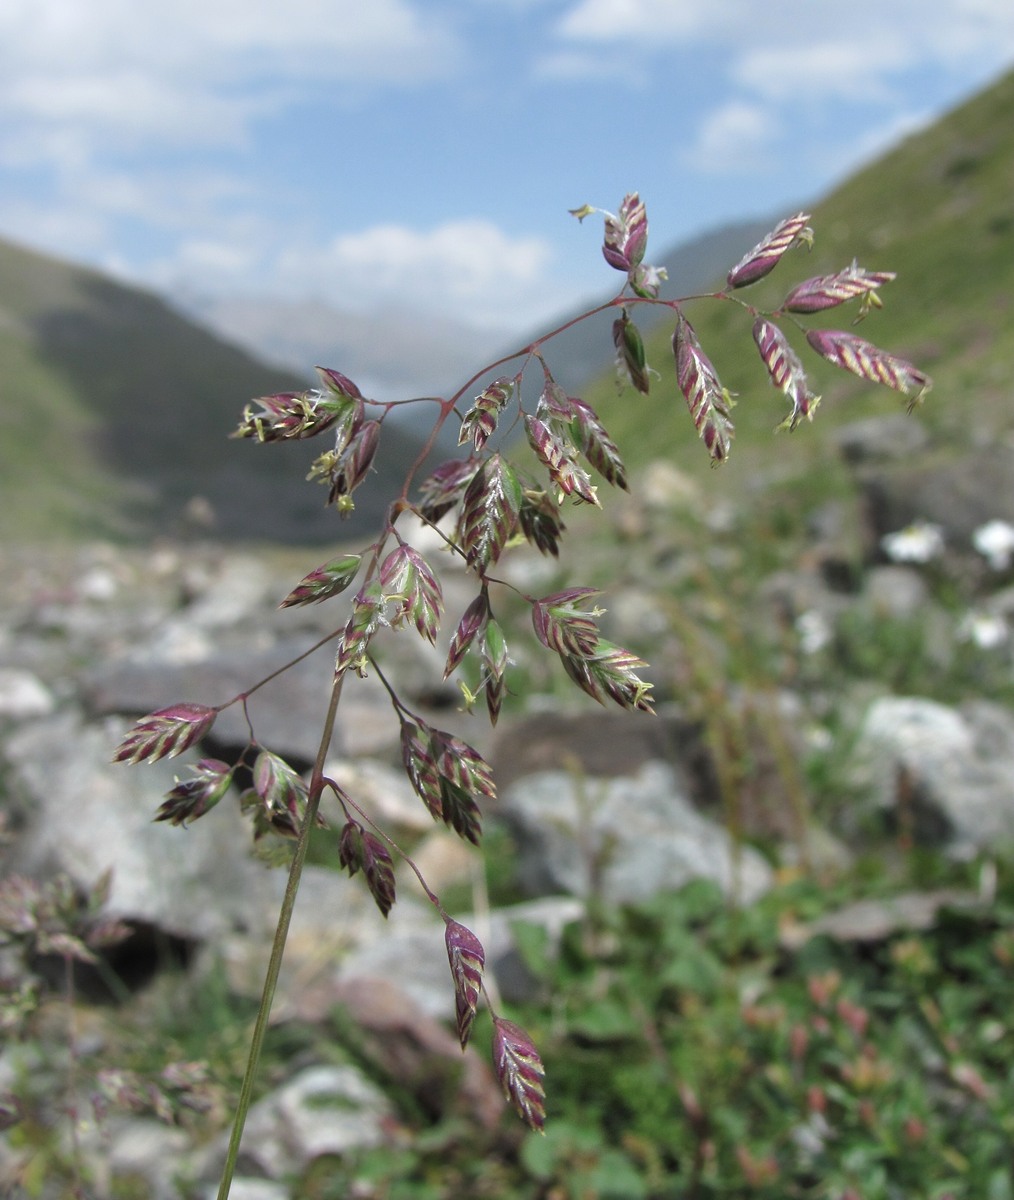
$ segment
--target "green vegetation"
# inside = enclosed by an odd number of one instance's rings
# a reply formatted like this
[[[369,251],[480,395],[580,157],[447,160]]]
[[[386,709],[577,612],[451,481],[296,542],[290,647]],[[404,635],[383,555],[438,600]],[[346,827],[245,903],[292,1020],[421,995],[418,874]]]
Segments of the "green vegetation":
[[[517,927],[518,943],[533,981],[531,1002],[508,1010],[537,1037],[552,1081],[545,1136],[522,1132],[507,1113],[498,1129],[483,1131],[459,1114],[426,1114],[414,1092],[386,1073],[374,1074],[395,1106],[399,1146],[319,1158],[290,1186],[300,1200],[335,1200],[353,1194],[369,1200],[440,1200],[465,1195],[492,1200],[702,1200],[747,1196],[763,1200],[945,1200],[1011,1200],[1014,1184],[1009,1148],[1014,1135],[1014,1033],[1008,1020],[1014,997],[1014,863],[977,861],[955,868],[924,854],[864,859],[847,877],[819,880],[791,874],[749,911],[730,908],[713,885],[700,883],[619,910],[593,905],[586,920],[567,926],[558,942],[531,925]],[[233,997],[221,969],[213,968],[196,981],[165,974],[155,990],[114,1011],[81,1005],[75,1022],[98,1052],[82,1047],[73,1065],[38,1057],[20,1092],[39,1101],[8,1134],[13,1150],[30,1153],[25,1195],[37,1196],[61,1177],[71,1186],[81,1168],[43,1114],[68,1069],[81,1079],[113,1060],[125,1080],[156,1077],[166,1058],[207,1060],[209,1079],[174,1114],[184,1126],[212,1137],[227,1115],[221,1104],[241,1075],[253,1004]],[[286,1023],[273,1028],[266,1047],[261,1093],[290,1076],[293,1062],[352,1063],[373,1072],[358,1028],[339,1011],[325,1024]],[[875,940],[855,941],[805,929],[859,897],[882,903],[912,884],[952,889],[930,932],[914,933],[901,922]],[[112,1196],[131,1196],[129,1177],[115,1184]],[[43,1020],[61,1022],[59,1006],[46,1006]],[[447,1066],[434,1063],[434,1088]]]

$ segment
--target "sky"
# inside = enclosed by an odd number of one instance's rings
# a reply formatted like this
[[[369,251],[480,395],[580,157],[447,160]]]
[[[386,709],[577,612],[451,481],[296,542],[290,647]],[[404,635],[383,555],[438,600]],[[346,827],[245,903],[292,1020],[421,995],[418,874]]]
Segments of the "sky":
[[[306,306],[347,318],[359,339],[453,342],[508,338],[619,282],[600,255],[601,224],[575,221],[566,210],[586,203],[615,211],[626,191],[640,191],[658,256],[679,241],[734,219],[795,212],[874,156],[981,88],[1014,63],[1014,5],[1008,0],[432,0],[3,0],[0,4],[0,236],[107,271],[218,315],[282,305],[311,325]]]

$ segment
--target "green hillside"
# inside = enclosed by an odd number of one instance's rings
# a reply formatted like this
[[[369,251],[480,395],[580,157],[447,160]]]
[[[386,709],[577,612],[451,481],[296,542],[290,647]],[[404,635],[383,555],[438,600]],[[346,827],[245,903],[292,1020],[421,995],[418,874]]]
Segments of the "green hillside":
[[[804,278],[843,268],[855,258],[868,269],[897,271],[898,279],[882,288],[883,311],[874,311],[856,332],[878,345],[913,361],[933,376],[935,385],[919,414],[939,444],[955,450],[1003,436],[1014,424],[1010,382],[1014,350],[1014,72],[934,125],[904,141],[809,209],[816,238],[812,252],[792,250],[765,281],[736,295],[760,307],[776,307],[789,288]],[[827,432],[835,426],[865,416],[896,411],[904,401],[891,391],[865,383],[822,362],[786,323],[784,327],[802,359],[813,389],[824,398],[813,423],[773,439],[771,431],[788,411],[783,397],[771,387],[750,337],[751,316],[731,303],[697,302],[686,310],[724,385],[737,395],[737,440],[719,485],[737,490],[763,474],[810,470],[833,459]],[[632,469],[666,449],[680,466],[700,476],[708,472],[707,455],[699,444],[675,382],[670,343],[672,321],[646,338],[649,362],[659,373],[649,398],[628,391],[618,400],[612,373],[588,391]],[[825,320],[804,322],[847,329],[856,312],[852,306],[829,311]]]
[[[320,449],[304,445],[263,447],[227,438],[244,404],[255,396],[305,387],[307,382],[259,362],[181,316],[152,294],[113,282],[99,274],[0,242],[0,409],[5,427],[0,452],[0,537],[27,541],[52,536],[106,536],[133,539],[201,531],[228,538],[321,541],[349,532],[323,504],[324,491],[304,482],[308,464]],[[375,520],[385,488],[377,479],[364,486],[357,521]],[[396,431],[384,432],[389,458],[404,463],[412,448]],[[210,506],[215,521],[206,528],[188,517],[188,507],[196,498]]]

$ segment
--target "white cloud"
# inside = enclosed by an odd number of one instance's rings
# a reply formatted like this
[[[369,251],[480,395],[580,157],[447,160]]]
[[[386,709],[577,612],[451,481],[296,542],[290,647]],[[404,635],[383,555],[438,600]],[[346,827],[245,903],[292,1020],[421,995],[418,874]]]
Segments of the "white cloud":
[[[775,45],[747,49],[734,64],[731,74],[734,80],[758,96],[797,103],[801,106],[824,105],[834,99],[885,99],[888,91],[884,81],[891,73],[908,65],[909,49],[898,39],[888,36],[869,42],[836,37],[834,41],[819,41],[801,45]]]
[[[671,40],[695,35],[710,24],[709,11],[719,6],[696,3],[692,0],[580,0],[558,21],[557,32],[564,37],[592,41],[653,41],[657,39]]]
[[[882,89],[893,72],[935,63],[944,68],[977,62],[984,78],[1009,62],[1014,50],[1014,6],[1007,0],[892,0],[853,0],[845,10],[817,0],[723,0],[707,4],[696,0],[575,0],[556,23],[555,33],[565,44],[635,46],[646,55],[692,54],[705,43],[723,52],[731,77],[746,82],[765,95],[784,94],[787,64],[798,63],[808,78],[817,79],[821,59],[831,70],[825,81],[840,94],[847,88],[846,75],[851,70],[857,89],[863,82]]]
[[[381,225],[337,237],[324,247],[304,247],[283,251],[276,264],[277,277],[287,292],[314,293],[341,303],[343,297],[353,294],[364,307],[395,303],[430,310],[437,306],[444,314],[478,326],[522,328],[558,309],[563,296],[547,280],[551,257],[550,247],[538,237],[511,237],[490,221],[474,219],[448,221],[428,230],[417,230],[401,225]]]
[[[457,39],[447,26],[403,0],[289,0],[284,4],[255,0],[163,0],[155,5],[119,0],[4,0],[0,10],[0,130],[6,148],[23,160],[33,139],[41,153],[57,151],[54,130],[67,142],[71,130],[77,135],[80,155],[112,141],[132,145],[141,140],[233,145],[242,140],[246,125],[257,113],[318,86],[345,88],[348,94],[383,85],[405,85],[439,76],[459,54]]]
[[[293,237],[291,230],[258,223],[206,222],[201,231],[182,238],[169,253],[139,268],[144,280],[170,293],[240,297],[244,294],[270,296],[293,303],[311,297],[334,308],[377,313],[388,310],[415,311],[502,336],[524,331],[553,315],[573,300],[569,289],[552,281],[552,250],[541,238],[512,236],[488,220],[461,219],[420,230],[394,224],[374,226],[321,243]]]
[[[569,49],[553,50],[540,56],[534,64],[534,73],[538,78],[570,82],[592,80],[600,82],[606,79],[617,79],[631,85],[648,82],[641,67],[627,55],[607,54],[567,48]]]
[[[768,148],[778,134],[777,121],[766,108],[752,103],[732,101],[711,112],[703,121],[692,146],[680,153],[683,161],[693,168],[715,174],[736,173],[761,170],[768,161]]]
[[[829,23],[834,40],[841,44],[864,45],[875,50],[881,36],[905,42],[914,57],[931,53],[945,57],[994,51],[1008,58],[1014,29],[1014,7],[1006,0],[895,0],[887,6],[880,0],[853,0],[846,10],[815,0],[770,0],[762,6],[754,0],[726,0],[709,4],[694,0],[574,0],[556,24],[557,35],[569,40],[603,42],[636,42],[661,48],[690,41],[713,40],[747,51],[751,47],[797,46],[828,35]]]
[[[386,81],[410,70],[414,79],[429,73],[433,64],[425,56],[435,54],[442,60],[453,43],[446,28],[405,0],[288,0],[285,5],[258,0],[166,0],[145,6],[126,0],[6,0],[0,10],[0,42],[5,66],[37,71],[47,67],[55,86],[66,73],[94,74],[130,61],[155,73],[228,82],[240,77],[275,71],[315,75],[318,79],[348,74],[358,81],[378,74]]]

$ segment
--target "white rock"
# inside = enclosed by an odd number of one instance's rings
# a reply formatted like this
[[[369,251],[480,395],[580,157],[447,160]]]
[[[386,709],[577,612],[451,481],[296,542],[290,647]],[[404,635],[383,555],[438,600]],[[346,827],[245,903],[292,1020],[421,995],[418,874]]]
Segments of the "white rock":
[[[942,845],[954,856],[966,856],[981,848],[1014,843],[1014,720],[1003,706],[976,701],[955,709],[925,698],[887,696],[873,702],[866,713],[854,753],[854,776],[877,806],[899,811],[899,819],[912,820],[920,842]]]
[[[674,771],[663,762],[646,762],[636,776],[612,778],[577,777],[561,770],[523,776],[504,794],[505,816],[518,832],[522,882],[534,894],[561,892],[585,898],[597,894],[610,903],[636,902],[661,891],[673,891],[695,878],[711,879],[744,904],[754,901],[771,886],[771,869],[762,857],[750,847],[735,847],[725,829],[698,813],[680,789]]]
[[[325,1154],[337,1155],[382,1144],[384,1140],[383,1122],[391,1110],[386,1097],[358,1071],[350,1066],[316,1066],[302,1071],[281,1088],[256,1104],[249,1113],[240,1154],[242,1161],[255,1164],[273,1179],[303,1170],[313,1159]]]
[[[28,671],[10,668],[0,670],[0,719],[23,720],[48,715],[54,710],[55,704],[52,694],[36,676]]]

